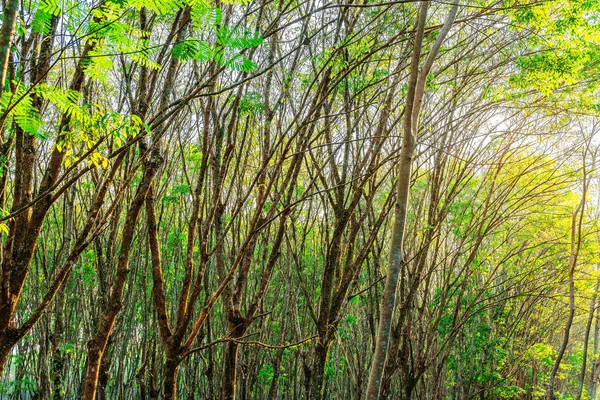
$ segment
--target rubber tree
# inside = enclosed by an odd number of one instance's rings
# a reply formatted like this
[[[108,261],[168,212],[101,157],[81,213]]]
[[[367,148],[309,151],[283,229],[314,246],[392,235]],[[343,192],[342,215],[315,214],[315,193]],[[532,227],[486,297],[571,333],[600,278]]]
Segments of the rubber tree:
[[[378,399],[386,360],[396,298],[396,292],[399,274],[403,263],[403,245],[406,220],[413,154],[416,142],[416,136],[419,126],[418,119],[425,90],[426,80],[445,38],[453,25],[458,9],[458,2],[455,1],[424,63],[421,68],[421,57],[428,10],[430,2],[421,2],[415,33],[404,112],[404,118],[402,123],[403,133],[403,142],[398,166],[399,172],[396,185],[396,201],[394,207],[394,218],[388,264],[388,269],[384,285],[382,302],[380,308],[380,318],[376,338],[375,351],[372,361],[366,396],[367,399]]]
[[[12,39],[14,33],[17,17],[19,2],[18,0],[9,0],[4,3],[2,26],[0,29],[0,64],[1,68],[0,75],[0,97],[3,94],[10,56],[10,50]]]

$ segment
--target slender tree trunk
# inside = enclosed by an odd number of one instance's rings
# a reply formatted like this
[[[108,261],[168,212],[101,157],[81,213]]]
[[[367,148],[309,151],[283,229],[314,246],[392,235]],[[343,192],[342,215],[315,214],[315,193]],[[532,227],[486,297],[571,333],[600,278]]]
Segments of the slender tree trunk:
[[[37,392],[35,398],[38,400],[52,399],[52,386],[50,382],[49,356],[50,340],[51,335],[49,332],[50,328],[46,326],[41,329],[39,340],[39,357],[37,361],[37,368],[39,375]]]
[[[403,245],[408,203],[413,152],[418,128],[418,118],[424,93],[426,80],[439,50],[455,19],[459,4],[455,1],[432,47],[422,68],[419,67],[428,8],[430,2],[426,1],[421,4],[416,30],[413,49],[403,123],[403,141],[399,164],[399,172],[396,190],[396,201],[394,209],[394,219],[388,266],[380,311],[380,316],[375,348],[366,395],[367,399],[378,399],[385,366],[393,316],[396,299],[396,292],[399,276],[403,263]]]
[[[569,285],[571,296],[570,295],[569,309],[569,313],[567,318],[563,340],[553,367],[551,371],[549,382],[547,398],[550,400],[556,400],[555,391],[556,376],[567,347],[570,335],[570,332],[574,317],[575,311],[574,300],[574,282],[571,276]]]
[[[598,282],[595,287],[594,294],[591,300],[590,305],[590,310],[586,327],[584,342],[583,356],[580,379],[578,392],[577,396],[577,400],[580,400],[583,392],[584,385],[587,366],[588,347],[591,328],[593,322],[593,318],[595,313],[597,293],[599,286],[600,282]]]
[[[596,396],[597,373],[599,364],[600,363],[600,359],[596,358],[593,363],[591,373],[591,380],[589,392],[589,395],[592,400],[595,400]],[[600,322],[596,314],[596,319],[594,331],[594,346],[593,353],[598,354],[599,347],[600,331]]]
[[[208,348],[207,365],[205,371],[204,369],[204,374],[208,383],[208,396],[211,400],[215,397],[213,394],[215,390],[214,389],[215,385],[214,380],[214,358],[212,348]],[[210,342],[212,336],[210,328],[210,319],[207,319],[208,342]]]
[[[0,98],[4,90],[10,56],[10,49],[16,22],[19,2],[18,0],[8,0],[4,3],[5,6],[2,24],[2,28],[0,30],[0,68],[1,66],[0,75]]]
[[[396,296],[396,290],[403,259],[403,242],[409,192],[413,150],[415,141],[411,119],[413,115],[414,102],[418,81],[418,67],[429,2],[423,2],[420,9],[411,64],[411,70],[409,80],[409,87],[404,111],[403,140],[399,166],[399,172],[396,190],[396,200],[394,208],[394,219],[388,266],[380,311],[378,331],[366,396],[367,399],[378,399],[386,360]]]
[[[63,388],[64,360],[64,356],[60,348],[60,344],[63,333],[63,322],[61,313],[55,316],[55,321],[54,330],[52,334],[51,347],[51,352],[52,360],[51,365],[52,387],[52,400],[62,400]],[[61,288],[61,290],[56,301],[57,306],[56,308],[62,311],[63,310],[64,292]]]
[[[588,185],[584,162],[583,194],[580,202],[572,215],[571,232],[571,245],[569,261],[569,311],[564,331],[563,340],[556,359],[550,374],[547,396],[549,400],[555,400],[555,389],[556,377],[563,357],[566,351],[570,337],[570,333],[575,314],[575,292],[574,277],[578,254],[580,248],[582,237],[581,233],[585,206],[587,186]]]
[[[281,375],[281,368],[282,358],[284,353],[284,349],[279,349],[274,356],[272,364],[274,372],[272,380],[269,389],[268,395],[267,399],[276,399],[277,395],[280,373]],[[283,309],[288,311],[290,302],[296,301],[296,296],[294,295],[292,296],[290,292],[290,286],[288,285],[287,287],[284,306]],[[284,318],[282,323],[280,338],[279,340],[282,344],[285,340],[287,329],[286,319]]]
[[[273,362],[274,375],[270,385],[267,399],[276,399],[277,397],[278,386],[280,374],[282,358],[283,356],[283,350],[278,350]]]

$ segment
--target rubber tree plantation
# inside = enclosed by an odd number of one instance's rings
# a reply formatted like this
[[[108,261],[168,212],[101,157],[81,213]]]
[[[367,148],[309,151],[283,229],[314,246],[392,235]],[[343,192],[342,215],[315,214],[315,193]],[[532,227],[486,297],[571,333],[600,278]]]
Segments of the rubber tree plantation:
[[[2,0],[0,22],[0,400],[216,399],[221,400],[435,400],[506,399],[584,400],[600,398],[600,0],[435,0]]]

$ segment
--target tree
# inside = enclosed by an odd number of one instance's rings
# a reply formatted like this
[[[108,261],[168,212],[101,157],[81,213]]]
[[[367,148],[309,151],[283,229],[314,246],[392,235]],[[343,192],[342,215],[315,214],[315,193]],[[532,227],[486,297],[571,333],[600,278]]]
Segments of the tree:
[[[429,2],[423,2],[420,7],[412,52],[407,94],[402,125],[403,131],[403,141],[400,159],[397,185],[396,202],[394,208],[394,222],[389,259],[389,266],[386,277],[380,314],[378,332],[368,388],[366,394],[366,398],[377,398],[379,394],[387,353],[392,320],[395,303],[398,278],[403,262],[403,245],[411,174],[412,160],[418,128],[418,120],[424,93],[426,81],[442,43],[451,28],[458,11],[458,2],[454,3],[422,67],[420,67],[420,60]],[[407,395],[410,396],[411,384],[407,385]]]

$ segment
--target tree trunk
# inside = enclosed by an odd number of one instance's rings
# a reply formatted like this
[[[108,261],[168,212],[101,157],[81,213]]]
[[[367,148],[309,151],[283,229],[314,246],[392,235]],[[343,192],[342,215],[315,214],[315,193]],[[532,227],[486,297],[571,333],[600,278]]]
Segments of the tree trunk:
[[[96,399],[97,394],[100,399],[99,390],[105,391],[108,378],[108,371],[104,370],[109,368],[110,364],[106,362],[104,355],[109,346],[110,336],[102,335],[97,335],[96,337],[88,342],[88,357],[84,385],[83,399],[90,400]]]
[[[583,389],[585,380],[587,365],[588,349],[590,333],[596,306],[596,302],[597,292],[598,291],[600,282],[598,282],[595,287],[594,295],[591,300],[590,306],[590,310],[586,327],[584,342],[583,355],[578,393],[576,399],[580,400],[583,393]]]
[[[98,378],[98,383],[97,400],[105,400],[109,398],[107,391],[110,376],[109,372],[112,359],[112,357],[103,356],[100,364],[100,368]],[[113,344],[113,340],[109,340],[109,342],[104,352],[105,354],[108,349]]]
[[[312,400],[321,400],[323,396],[323,390],[325,374],[325,368],[329,347],[327,343],[318,342],[315,347],[315,356],[311,370],[310,385],[310,389],[308,398]]]
[[[4,4],[5,7],[4,12],[2,27],[0,31],[0,98],[4,90],[10,56],[10,48],[16,22],[19,2],[18,0],[7,0]]]
[[[569,262],[569,311],[564,331],[563,340],[556,359],[550,374],[547,396],[549,400],[555,400],[555,381],[563,357],[566,351],[569,341],[571,329],[575,314],[575,279],[574,275],[579,251],[582,239],[582,225],[585,208],[587,185],[588,183],[585,169],[584,167],[583,188],[583,192],[581,200],[574,212],[573,212],[571,224],[571,244]]]
[[[591,399],[596,399],[596,392],[597,372],[600,359],[595,359],[592,366],[590,387],[589,391],[589,395]],[[599,347],[600,331],[600,322],[596,315],[596,319],[594,331],[594,346],[593,353],[598,354]]]
[[[367,399],[378,399],[386,361],[396,297],[396,292],[399,275],[403,264],[403,245],[408,203],[413,152],[415,145],[415,140],[418,129],[418,119],[425,88],[426,79],[442,44],[454,21],[459,4],[455,1],[449,14],[432,47],[422,68],[419,67],[429,1],[421,3],[415,35],[403,122],[403,141],[399,164],[399,172],[396,190],[396,197],[394,221],[392,229],[392,238],[390,246],[389,265],[384,286],[377,337],[366,396]]]
[[[234,400],[236,397],[237,375],[237,363],[239,348],[239,344],[232,342],[228,342],[225,347],[224,364],[224,373],[221,400]]]
[[[267,399],[276,399],[277,397],[278,386],[280,374],[282,357],[283,357],[283,350],[278,350],[273,363],[274,375],[270,385]]]
[[[412,397],[412,392],[413,394],[415,388],[418,381],[418,379],[410,377],[404,384],[404,389],[403,387],[404,395],[404,400],[410,400]]]
[[[221,399],[224,400],[233,400],[236,398],[237,376],[237,368],[239,349],[239,344],[232,341],[228,341],[225,346],[224,363],[224,370]],[[234,308],[227,311],[227,324],[230,335],[233,339],[239,339],[244,336],[250,323],[241,315],[237,309]]]
[[[177,358],[168,358],[165,364],[164,369],[164,400],[175,400],[177,397],[177,382],[178,368],[181,361]]]
[[[14,329],[9,328],[0,335],[0,377],[2,377],[5,368],[10,354],[13,348],[19,340],[20,338],[17,331]]]
[[[12,346],[8,348],[8,351],[6,348],[3,344],[0,344],[0,376],[3,376],[4,369],[8,360],[8,357],[12,348]]]
[[[52,400],[62,400],[63,388],[63,378],[64,356],[61,351],[60,346],[60,337],[62,334],[62,324],[60,329],[56,327],[53,333],[51,344],[51,348],[52,362],[51,366],[52,378]],[[57,321],[61,319],[60,316],[57,316]]]

